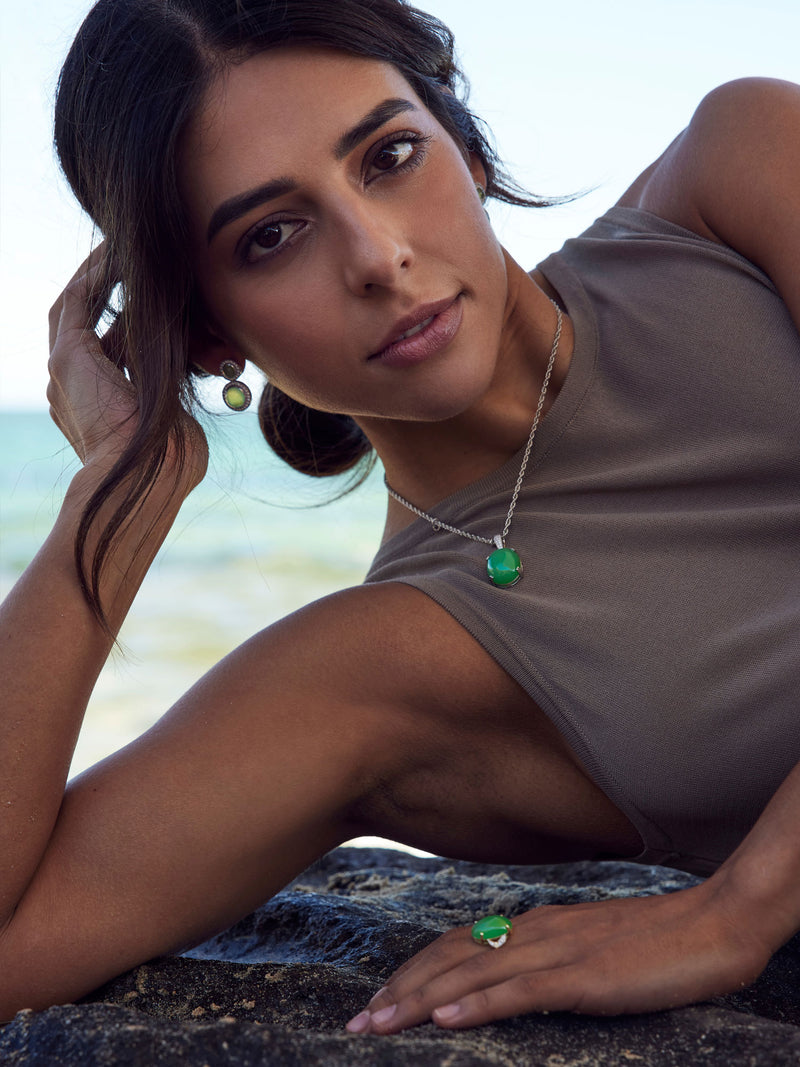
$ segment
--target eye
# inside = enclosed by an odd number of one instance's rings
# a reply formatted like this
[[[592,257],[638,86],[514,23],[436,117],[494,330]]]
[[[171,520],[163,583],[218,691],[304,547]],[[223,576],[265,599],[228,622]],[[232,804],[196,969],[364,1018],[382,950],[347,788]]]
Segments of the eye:
[[[381,171],[387,171],[397,168],[406,162],[413,156],[415,146],[410,140],[401,140],[389,144],[383,147],[377,152],[372,161],[372,165]]]
[[[305,223],[301,220],[282,220],[278,219],[258,223],[244,236],[238,250],[241,260],[245,263],[252,263],[280,252],[291,240],[295,234],[304,227]]]
[[[424,162],[427,146],[432,138],[405,132],[385,139],[377,147],[368,161],[368,169],[377,171],[381,174],[403,172],[420,165]]]

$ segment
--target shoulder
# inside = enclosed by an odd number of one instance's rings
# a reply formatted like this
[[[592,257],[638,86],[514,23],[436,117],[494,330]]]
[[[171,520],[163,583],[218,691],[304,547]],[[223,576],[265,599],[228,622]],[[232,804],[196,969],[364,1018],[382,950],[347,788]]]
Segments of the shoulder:
[[[475,660],[482,658],[477,644],[447,612],[421,591],[402,583],[388,582],[345,589],[312,603],[260,632],[231,656],[257,691],[261,680],[303,690],[308,697],[385,708],[391,705],[421,707],[446,693],[459,693]]]
[[[770,275],[796,320],[800,324],[800,94],[800,85],[767,78],[745,78],[719,86],[702,100],[688,126],[657,161],[642,174],[621,199],[620,204],[642,208],[737,250]]]

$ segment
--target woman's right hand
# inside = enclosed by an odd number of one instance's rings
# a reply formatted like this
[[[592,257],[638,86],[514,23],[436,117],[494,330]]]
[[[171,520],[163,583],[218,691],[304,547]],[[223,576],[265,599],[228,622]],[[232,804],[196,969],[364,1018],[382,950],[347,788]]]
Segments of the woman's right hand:
[[[54,304],[49,315],[50,380],[47,392],[51,417],[70,442],[84,466],[105,455],[119,456],[136,427],[138,410],[134,388],[121,371],[106,357],[101,340],[89,325],[88,301],[92,285],[96,283],[102,266],[103,245],[99,245],[80,266]]]
[[[100,244],[82,263],[51,309],[49,317],[50,347],[48,398],[51,417],[70,442],[85,467],[97,467],[106,473],[128,445],[138,425],[138,403],[135,388],[111,358],[114,343],[118,343],[115,324],[101,340],[89,323],[89,297],[103,267],[104,246]],[[182,469],[181,482],[186,481],[185,492],[189,491],[203,479],[207,465],[207,445],[202,429],[190,415],[183,414],[186,444],[186,461]]]

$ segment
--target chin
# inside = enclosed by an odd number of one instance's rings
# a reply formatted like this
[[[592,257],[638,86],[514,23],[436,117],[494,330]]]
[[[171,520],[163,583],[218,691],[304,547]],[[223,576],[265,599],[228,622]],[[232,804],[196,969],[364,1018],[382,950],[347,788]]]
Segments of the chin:
[[[455,419],[471,411],[484,394],[485,390],[460,391],[456,394],[432,396],[428,394],[417,402],[403,402],[400,397],[378,412],[367,412],[352,415],[357,421],[369,419],[424,423],[437,423]]]

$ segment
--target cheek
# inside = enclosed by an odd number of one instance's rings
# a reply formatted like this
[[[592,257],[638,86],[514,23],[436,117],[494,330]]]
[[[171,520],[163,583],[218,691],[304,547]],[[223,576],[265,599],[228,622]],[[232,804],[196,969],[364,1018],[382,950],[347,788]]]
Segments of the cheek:
[[[294,398],[319,409],[337,410],[337,400],[344,380],[343,365],[346,354],[342,340],[348,337],[341,307],[329,301],[330,289],[294,285],[286,293],[276,292],[254,295],[252,299],[230,303],[223,320],[227,326],[226,335],[243,358],[259,368],[274,385]]]
[[[317,291],[305,279],[304,283],[280,286],[260,279],[254,274],[246,284],[240,285],[215,300],[215,314],[226,337],[246,358],[266,370],[265,364],[279,363],[293,351],[304,351],[319,344],[324,332],[324,323],[330,318],[330,309],[324,305],[324,289]]]
[[[493,302],[505,298],[506,280],[505,262],[502,250],[470,177],[465,182],[437,181],[431,185],[428,195],[421,199],[419,223],[416,231],[418,248],[441,262],[453,265],[468,287],[472,287]],[[484,314],[488,305],[483,305]]]

